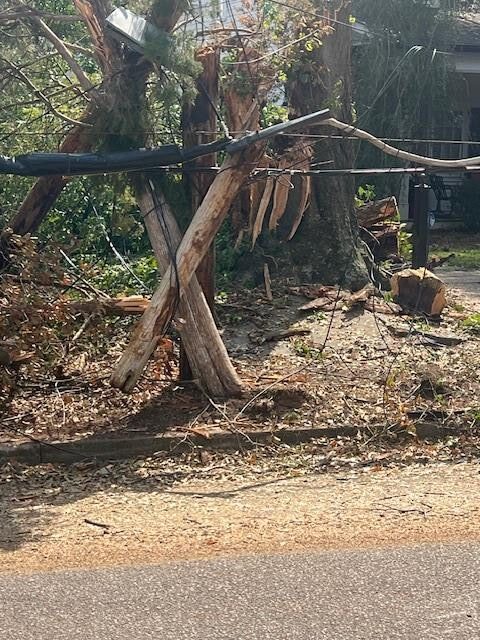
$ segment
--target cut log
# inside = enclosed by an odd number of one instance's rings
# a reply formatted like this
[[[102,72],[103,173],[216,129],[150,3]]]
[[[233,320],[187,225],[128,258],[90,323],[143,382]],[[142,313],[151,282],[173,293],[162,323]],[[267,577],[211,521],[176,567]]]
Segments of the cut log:
[[[258,143],[249,147],[245,151],[234,154],[226,159],[184,236],[177,252],[175,265],[170,264],[158,288],[153,295],[151,302],[134,331],[131,340],[111,377],[111,385],[130,392],[135,386],[158,342],[165,332],[174,312],[178,296],[184,292],[191,280],[198,266],[208,249],[227,214],[232,203],[239,192],[245,179],[254,168],[261,157],[265,147],[265,143]]]
[[[395,197],[391,196],[391,197],[377,201],[372,202],[356,208],[356,213],[359,226],[366,228],[369,228],[373,225],[391,218],[398,216],[399,212]]]
[[[176,316],[179,320],[176,324],[194,377],[207,394],[213,397],[229,397],[238,396],[242,391],[241,381],[232,364],[224,344],[216,326],[209,306],[196,276],[193,276],[183,298],[181,299]],[[145,179],[138,177],[134,183],[139,208],[143,213],[145,225],[160,269],[163,274],[168,270],[171,258],[181,241],[181,231],[163,195],[157,189],[154,196]],[[170,248],[166,239],[171,243]]]
[[[424,268],[417,269],[406,269],[395,274],[391,279],[391,284],[394,301],[400,305],[406,311],[413,313],[425,314],[431,316],[439,316],[447,304],[446,297],[446,286],[436,275]]]

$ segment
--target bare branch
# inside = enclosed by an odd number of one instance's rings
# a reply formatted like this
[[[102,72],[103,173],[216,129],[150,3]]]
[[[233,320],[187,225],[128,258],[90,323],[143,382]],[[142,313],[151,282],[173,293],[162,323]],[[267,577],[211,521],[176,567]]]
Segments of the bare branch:
[[[2,57],[0,60],[6,64],[10,69],[15,77],[25,84],[39,100],[41,100],[54,115],[68,123],[73,125],[90,126],[85,123],[78,121],[63,114],[56,109],[45,94],[35,86],[25,73],[10,61]]]
[[[90,49],[86,47],[84,47],[75,43],[65,42],[65,44],[70,50],[79,52],[86,56],[93,58],[95,58],[95,56],[94,52]]]
[[[82,22],[83,18],[78,15],[62,15],[45,12],[24,6],[20,6],[12,10],[0,11],[0,23],[13,22],[22,19],[30,17],[34,15],[44,19],[62,23],[69,23]]]
[[[404,151],[390,145],[364,130],[337,120],[334,118],[329,118],[320,124],[333,127],[340,130],[343,133],[366,141],[379,149],[385,153],[398,159],[404,160],[426,166],[444,168],[463,168],[480,165],[480,156],[469,157],[455,160],[447,160],[419,155]]]
[[[76,77],[79,83],[84,91],[90,91],[94,88],[92,84],[81,67],[74,58],[66,45],[50,28],[42,19],[32,15],[31,20],[38,26],[39,26],[43,34],[52,44],[67,64]]]

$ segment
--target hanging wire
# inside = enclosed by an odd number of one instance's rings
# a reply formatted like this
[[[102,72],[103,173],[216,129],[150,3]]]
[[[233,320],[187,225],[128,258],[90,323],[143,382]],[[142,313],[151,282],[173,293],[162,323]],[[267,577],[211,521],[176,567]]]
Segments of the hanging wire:
[[[82,187],[84,194],[84,200],[92,210],[97,219],[98,220],[104,236],[112,252],[124,269],[124,270],[128,272],[141,288],[145,292],[149,292],[149,288],[135,273],[125,259],[116,248],[111,239],[108,233],[103,219],[100,215],[95,205],[91,199],[84,185]]]

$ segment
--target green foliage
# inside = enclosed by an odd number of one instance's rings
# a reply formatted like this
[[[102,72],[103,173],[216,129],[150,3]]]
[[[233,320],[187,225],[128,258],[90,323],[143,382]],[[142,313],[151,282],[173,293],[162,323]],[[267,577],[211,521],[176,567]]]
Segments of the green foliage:
[[[480,232],[480,183],[473,180],[467,180],[458,188],[457,197],[458,208],[461,215],[464,227],[466,231],[476,233]]]
[[[464,270],[478,270],[480,267],[480,248],[476,249],[472,248],[467,248],[455,252],[454,256],[449,259],[448,263],[448,267]],[[440,257],[444,257],[451,254],[445,251],[440,251],[437,255]]]
[[[401,224],[399,234],[399,253],[406,261],[410,261],[412,257],[413,249],[412,238],[412,234],[406,231],[405,226]]]
[[[310,345],[306,340],[298,338],[293,341],[293,347],[294,351],[297,355],[306,359],[311,360],[320,361],[323,356],[322,350],[317,348]]]
[[[358,186],[357,192],[355,198],[355,204],[357,207],[367,203],[375,200],[376,194],[375,187],[370,184],[367,184]]]
[[[104,261],[100,264],[88,268],[89,280],[100,289],[113,297],[119,295],[129,295],[138,294],[141,288],[137,279],[122,265],[118,263],[114,263],[110,260],[109,262]],[[146,290],[153,294],[154,289],[158,286],[159,278],[158,266],[155,258],[151,255],[147,255],[136,259],[129,264],[129,268],[141,282],[145,284]],[[91,256],[91,262],[95,261],[95,256]]]
[[[480,235],[474,235],[471,233],[462,233],[449,230],[445,232],[438,232],[433,235],[431,250],[434,255],[440,258],[449,257],[447,266],[453,268],[471,270],[480,269]]]
[[[273,103],[268,103],[263,109],[262,113],[264,126],[268,127],[288,120],[288,108],[284,106]]]
[[[195,79],[201,72],[202,66],[195,58],[195,41],[182,30],[179,35],[171,35],[161,31],[154,39],[147,40],[144,55],[156,65],[160,65],[165,70],[161,83],[156,87],[158,96],[167,107],[177,104],[181,99],[191,103],[196,95]]]
[[[464,320],[461,324],[462,327],[471,331],[472,332],[480,334],[480,313],[475,313],[470,316]]]

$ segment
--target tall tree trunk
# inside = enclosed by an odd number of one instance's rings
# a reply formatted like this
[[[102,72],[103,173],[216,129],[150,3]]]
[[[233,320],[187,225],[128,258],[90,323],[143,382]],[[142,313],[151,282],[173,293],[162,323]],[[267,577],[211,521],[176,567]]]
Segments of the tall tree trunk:
[[[355,290],[361,288],[368,280],[368,273],[359,249],[358,238],[358,227],[354,210],[354,180],[350,177],[329,177],[312,177],[312,192],[310,209],[306,214],[295,237],[288,245],[292,261],[296,265],[301,278],[331,284],[338,284]],[[336,17],[332,32],[322,38],[322,45],[309,54],[303,52],[303,69],[295,68],[295,74],[288,79],[289,108],[295,117],[329,106],[338,118],[349,123],[352,119],[351,73],[351,29],[348,25],[351,9],[350,2],[336,0],[328,5],[332,15]],[[314,147],[314,157],[316,162],[333,160],[335,168],[348,168],[354,165],[353,149],[351,141],[323,140]],[[326,127],[319,127],[315,133],[331,133]],[[325,9],[323,0],[317,0],[319,11]]]
[[[213,105],[218,104],[219,85],[218,87],[220,52],[219,48],[207,47],[197,53],[196,57],[204,69],[196,81],[198,93],[193,104],[185,105],[182,114],[182,126],[184,147],[188,148],[203,143],[213,142],[216,136],[217,122],[217,115]],[[213,242],[208,252],[198,267],[196,275],[210,309],[214,311],[215,285],[215,246]],[[190,194],[192,216],[199,207],[209,188],[214,178],[213,174],[198,172],[193,172],[185,174],[184,181]],[[192,371],[182,342],[180,350],[180,380],[188,380],[192,378]],[[216,154],[209,154],[197,159],[191,163],[187,164],[186,168],[210,167],[216,164]]]

